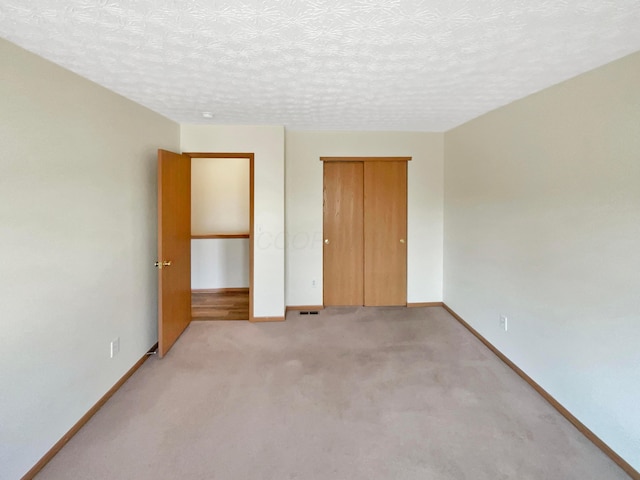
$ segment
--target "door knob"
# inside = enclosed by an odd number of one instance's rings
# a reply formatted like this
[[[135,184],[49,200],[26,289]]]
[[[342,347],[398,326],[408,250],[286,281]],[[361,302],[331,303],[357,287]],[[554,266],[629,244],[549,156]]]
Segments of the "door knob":
[[[400,239],[400,243],[404,244],[405,242],[405,240],[404,239]]]
[[[330,244],[329,239],[325,239],[324,242],[325,244],[329,244],[329,242]]]
[[[163,262],[156,261],[155,263],[155,267],[159,268],[157,269],[161,269],[164,267],[172,266],[171,265],[171,261],[161,261]]]

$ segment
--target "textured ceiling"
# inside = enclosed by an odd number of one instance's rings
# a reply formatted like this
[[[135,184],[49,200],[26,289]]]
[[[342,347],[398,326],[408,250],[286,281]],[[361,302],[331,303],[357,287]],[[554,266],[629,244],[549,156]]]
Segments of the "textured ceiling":
[[[313,0],[309,1],[219,0],[0,0],[0,36],[181,123],[279,124],[291,128],[444,131],[495,108],[640,49],[640,0]],[[214,119],[203,119],[202,111],[214,112]]]

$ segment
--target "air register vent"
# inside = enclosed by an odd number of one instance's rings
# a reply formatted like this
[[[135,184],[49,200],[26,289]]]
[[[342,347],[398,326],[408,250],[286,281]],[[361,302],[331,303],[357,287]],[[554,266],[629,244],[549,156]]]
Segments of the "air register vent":
[[[318,315],[319,312],[317,311],[301,311],[300,310],[299,315]]]

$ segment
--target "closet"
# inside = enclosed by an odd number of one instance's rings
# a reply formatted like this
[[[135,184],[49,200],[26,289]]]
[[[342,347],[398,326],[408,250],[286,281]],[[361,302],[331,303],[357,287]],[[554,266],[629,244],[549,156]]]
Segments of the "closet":
[[[411,157],[321,157],[324,166],[323,209],[323,301],[325,306],[397,306],[406,305],[407,245],[407,163]]]

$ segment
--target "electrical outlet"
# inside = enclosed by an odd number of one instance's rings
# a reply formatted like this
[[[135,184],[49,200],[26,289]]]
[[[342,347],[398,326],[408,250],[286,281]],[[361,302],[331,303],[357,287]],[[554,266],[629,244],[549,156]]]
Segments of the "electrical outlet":
[[[311,284],[312,288],[316,288],[317,287],[317,283],[316,279],[312,279]]]
[[[110,358],[114,358],[119,352],[120,350],[120,338],[118,337],[110,342]]]
[[[506,316],[502,315],[500,317],[500,325],[504,331],[508,331],[508,319]]]

